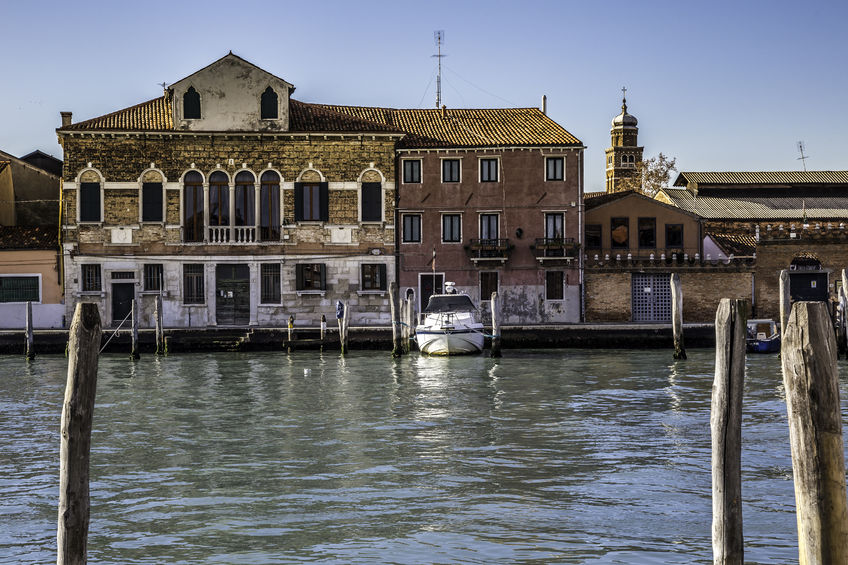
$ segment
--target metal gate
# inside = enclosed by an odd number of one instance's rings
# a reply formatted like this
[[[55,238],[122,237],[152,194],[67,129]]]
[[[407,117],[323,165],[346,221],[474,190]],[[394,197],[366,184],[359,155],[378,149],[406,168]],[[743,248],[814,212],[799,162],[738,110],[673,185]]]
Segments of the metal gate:
[[[632,273],[632,322],[671,322],[671,299],[670,274],[654,274]]]

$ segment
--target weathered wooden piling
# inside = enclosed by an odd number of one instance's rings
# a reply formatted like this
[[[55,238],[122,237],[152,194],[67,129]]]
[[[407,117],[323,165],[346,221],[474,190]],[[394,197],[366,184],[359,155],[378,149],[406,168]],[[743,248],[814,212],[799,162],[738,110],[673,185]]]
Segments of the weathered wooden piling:
[[[90,513],[89,486],[89,465],[92,419],[95,400],[101,329],[99,313],[96,305],[92,303],[79,303],[76,308],[70,331],[67,380],[61,420],[60,479],[57,540],[57,565],[72,565],[85,564],[87,557],[87,541]]]
[[[490,302],[492,321],[491,357],[498,358],[502,356],[501,351],[501,339],[500,316],[500,311],[499,297],[497,292],[493,292],[491,296],[491,302]]]
[[[321,350],[323,350],[324,338],[325,338],[327,323],[325,314],[322,314],[320,324],[320,332]]]
[[[405,338],[404,348],[406,353],[411,352],[411,347],[412,335],[414,327],[414,292],[412,289],[408,289],[405,300],[406,307],[404,320]]]
[[[139,347],[139,314],[137,300],[133,298],[131,305],[131,316],[132,320],[131,329],[131,358],[135,360],[140,358]]]
[[[781,336],[785,333],[787,322],[790,312],[791,306],[790,283],[788,270],[783,269],[780,273],[779,282],[779,300],[780,322],[780,328]]]
[[[801,301],[793,306],[786,330],[782,337],[782,367],[788,414],[796,503],[799,549],[799,562],[803,565],[848,563],[848,511],[846,507],[845,469],[836,351],[830,318],[825,303]]]
[[[343,329],[343,333],[342,352],[343,354],[348,352],[349,324],[349,310],[348,305],[345,305],[342,320]]]
[[[845,357],[848,358],[848,294],[846,294],[846,287],[842,286],[839,291],[839,300],[840,324],[838,336],[839,340],[837,347],[838,352],[842,352]]]
[[[32,304],[29,300],[26,304],[26,360],[32,360],[35,358],[34,343],[34,334],[32,308]]]
[[[745,364],[748,303],[743,300],[722,299],[717,310],[715,322],[716,341],[715,374],[712,392],[710,425],[712,441],[712,501],[713,509],[712,538],[714,565],[742,565],[744,558],[741,495],[741,436],[742,404]]]
[[[398,357],[402,354],[400,344],[400,316],[398,300],[398,290],[396,280],[389,283],[389,297],[391,318],[392,330],[392,357]]]
[[[155,318],[156,346],[156,354],[161,355],[165,353],[164,341],[163,318],[163,305],[161,294],[156,296],[155,305],[155,310],[154,314]]]
[[[673,273],[670,278],[671,293],[672,299],[672,325],[673,333],[674,353],[673,358],[676,360],[683,360],[688,359],[685,350],[683,336],[683,297],[682,288],[679,275],[677,273]]]
[[[287,331],[288,339],[289,343],[291,343],[293,339],[294,322],[294,318],[291,314],[288,319],[287,326]]]

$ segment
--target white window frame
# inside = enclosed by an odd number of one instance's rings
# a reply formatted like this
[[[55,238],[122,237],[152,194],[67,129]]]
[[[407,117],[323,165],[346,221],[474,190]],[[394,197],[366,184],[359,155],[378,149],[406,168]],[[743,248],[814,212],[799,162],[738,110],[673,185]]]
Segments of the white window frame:
[[[463,167],[462,158],[458,156],[446,156],[440,158],[440,178],[442,184],[458,184],[462,182],[463,171]],[[445,181],[444,176],[444,160],[453,160],[458,162],[459,166],[459,177],[457,181]]]
[[[493,155],[489,155],[485,156],[478,156],[477,170],[478,174],[478,183],[495,184],[502,182],[502,172],[501,157]],[[496,171],[497,179],[494,181],[482,181],[482,160],[496,160]]]
[[[419,212],[406,212],[401,214],[401,236],[400,238],[401,244],[416,245],[421,244],[423,239],[422,229],[423,223],[423,214]],[[419,225],[418,228],[418,241],[407,241],[404,239],[405,233],[405,217],[414,217],[417,216]]]
[[[546,182],[564,182],[566,179],[566,166],[567,160],[566,155],[560,155],[545,155],[544,161],[543,180]],[[562,179],[547,179],[548,159],[562,159]]]
[[[401,161],[401,184],[423,184],[423,158],[402,158]],[[406,181],[405,174],[405,163],[409,161],[419,161],[419,181]]]
[[[43,300],[42,273],[6,273],[0,274],[0,278],[9,278],[32,277],[38,278],[38,294],[39,298],[38,301],[11,302],[0,302],[0,305],[7,304],[26,304],[27,302],[31,302],[34,304],[42,304]]]
[[[456,211],[446,211],[440,213],[440,242],[444,245],[461,245],[463,240],[463,234],[464,230],[463,225],[463,216],[462,212]],[[444,237],[444,217],[449,215],[452,216],[459,216],[459,241],[446,241]]]

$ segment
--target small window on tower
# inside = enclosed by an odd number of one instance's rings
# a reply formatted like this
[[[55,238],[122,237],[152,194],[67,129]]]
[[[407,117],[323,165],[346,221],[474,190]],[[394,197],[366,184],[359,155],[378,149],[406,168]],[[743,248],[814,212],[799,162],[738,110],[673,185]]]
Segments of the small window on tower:
[[[269,85],[263,93],[261,97],[261,119],[278,119],[278,95]]]
[[[183,96],[183,119],[201,119],[201,105],[200,96],[193,86],[190,86]]]

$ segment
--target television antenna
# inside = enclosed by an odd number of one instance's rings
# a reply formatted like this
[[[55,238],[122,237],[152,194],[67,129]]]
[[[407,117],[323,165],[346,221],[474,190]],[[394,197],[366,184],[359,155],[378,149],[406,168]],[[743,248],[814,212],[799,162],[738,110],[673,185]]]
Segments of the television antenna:
[[[795,160],[802,160],[803,168],[806,173],[806,160],[810,156],[805,156],[804,152],[805,148],[803,141],[797,141],[797,145],[800,155],[801,156]]]
[[[437,46],[437,54],[430,56],[437,58],[438,64],[438,72],[436,80],[436,109],[440,108],[442,104],[441,95],[441,59],[447,55],[441,54],[441,46],[444,40],[444,30],[438,30],[434,32],[434,36]]]

